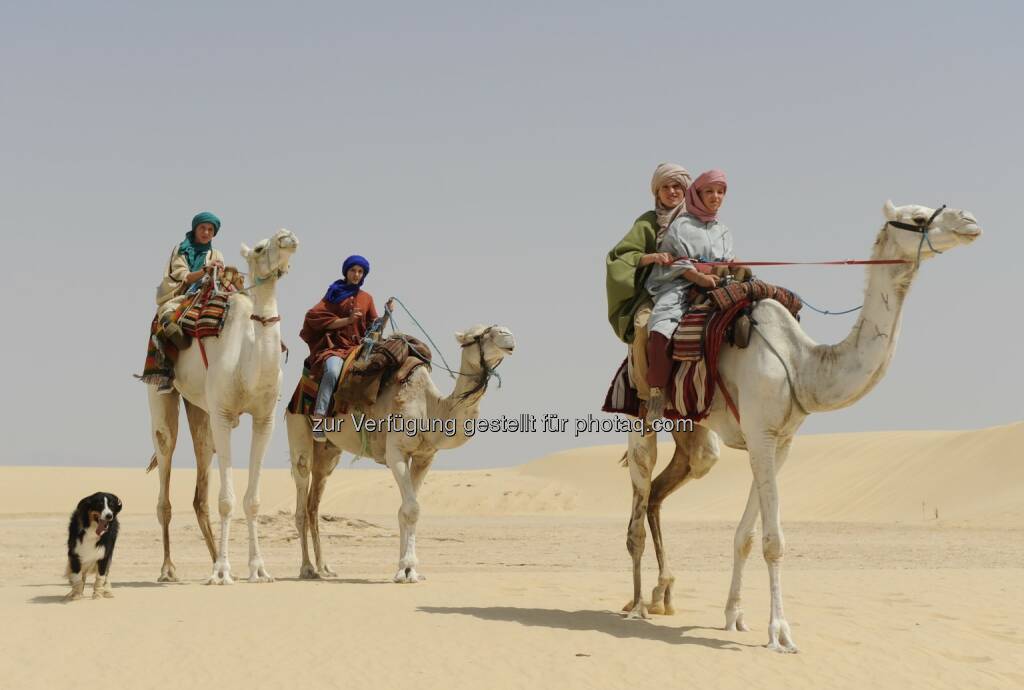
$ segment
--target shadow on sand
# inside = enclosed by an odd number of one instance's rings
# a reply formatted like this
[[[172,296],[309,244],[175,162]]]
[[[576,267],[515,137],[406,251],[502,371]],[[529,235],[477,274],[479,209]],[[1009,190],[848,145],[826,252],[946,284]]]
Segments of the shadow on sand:
[[[420,606],[417,610],[427,613],[465,615],[491,621],[513,622],[532,627],[543,627],[566,630],[597,631],[620,638],[645,639],[673,644],[697,645],[727,651],[740,651],[741,647],[757,648],[761,645],[747,644],[719,639],[690,635],[693,630],[714,630],[697,626],[667,627],[653,624],[645,620],[628,620],[616,612],[591,610],[569,611],[554,609],[503,607],[436,607]]]
[[[274,580],[282,582],[301,582],[316,583],[339,584],[357,584],[372,585],[395,584],[387,579],[371,579],[351,578],[337,577],[314,579],[307,579],[296,577],[278,577]]]

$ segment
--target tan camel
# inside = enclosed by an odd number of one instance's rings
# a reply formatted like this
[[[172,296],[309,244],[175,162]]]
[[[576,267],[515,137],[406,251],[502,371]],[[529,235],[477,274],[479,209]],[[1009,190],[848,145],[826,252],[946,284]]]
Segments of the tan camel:
[[[733,577],[725,609],[727,630],[747,630],[741,605],[742,570],[755,538],[758,515],[763,525],[763,554],[769,569],[771,600],[768,648],[785,653],[798,651],[782,609],[781,568],[784,546],[776,473],[785,461],[795,433],[809,413],[845,408],[865,396],[885,374],[896,346],[904,300],[921,261],[979,238],[981,231],[971,213],[952,209],[938,210],[912,205],[896,208],[888,201],[883,209],[887,221],[877,236],[871,258],[904,260],[908,263],[868,266],[863,310],[847,339],[833,346],[813,343],[786,309],[772,300],[760,301],[753,312],[756,333],[747,349],[724,348],[719,365],[722,380],[739,409],[739,423],[727,409],[721,395],[717,396],[709,416],[697,427],[699,434],[675,433],[676,449],[672,459],[653,482],[651,478],[656,460],[656,434],[631,433],[626,458],[633,486],[633,506],[626,542],[633,561],[634,593],[627,607],[630,618],[647,617],[648,610],[641,598],[641,561],[645,543],[644,515],[649,522],[660,569],[649,611],[671,613],[674,577],[665,559],[660,522],[660,507],[665,498],[687,481],[704,475],[718,458],[718,435],[728,447],[748,450],[753,476],[747,503],[735,535]]]
[[[277,280],[287,272],[290,256],[297,250],[298,240],[292,232],[283,229],[251,249],[243,244],[240,251],[248,263],[254,285],[245,293],[231,295],[228,312],[220,336],[202,339],[209,366],[205,367],[197,342],[181,352],[175,365],[174,392],[159,395],[153,385],[148,386],[152,428],[155,453],[149,468],[159,467],[160,486],[157,513],[162,529],[164,556],[159,581],[177,581],[176,569],[170,557],[169,526],[171,515],[169,488],[172,455],[176,444],[179,409],[179,397],[183,397],[197,462],[197,483],[193,504],[200,528],[214,564],[208,584],[232,584],[228,555],[229,527],[235,499],[231,470],[230,430],[238,425],[240,414],[252,415],[252,432],[247,489],[243,501],[249,535],[250,582],[272,582],[259,549],[257,518],[260,503],[259,484],[262,460],[274,426],[274,412],[280,386],[281,335],[276,298]],[[208,471],[216,448],[220,475],[219,513],[222,521],[219,550],[215,544],[208,510]]]
[[[416,529],[420,511],[417,495],[437,451],[463,446],[473,434],[473,422],[479,418],[479,406],[493,369],[514,350],[515,340],[509,328],[496,326],[477,326],[455,334],[462,351],[459,374],[451,394],[444,398],[434,384],[426,367],[418,367],[404,383],[393,382],[382,389],[375,404],[364,412],[354,411],[348,416],[325,420],[327,443],[314,443],[308,416],[286,413],[292,471],[296,487],[295,519],[302,550],[301,578],[312,579],[336,575],[323,560],[318,520],[318,510],[328,477],[336,466],[342,451],[368,457],[390,468],[401,493],[402,501],[398,514],[400,533],[399,567],[393,579],[400,583],[416,583],[426,578],[417,572]],[[391,428],[365,433],[366,442],[354,423],[363,419],[384,423],[390,416],[393,421]],[[307,542],[307,528],[312,537],[316,567],[310,561]],[[400,424],[417,424],[411,435]]]

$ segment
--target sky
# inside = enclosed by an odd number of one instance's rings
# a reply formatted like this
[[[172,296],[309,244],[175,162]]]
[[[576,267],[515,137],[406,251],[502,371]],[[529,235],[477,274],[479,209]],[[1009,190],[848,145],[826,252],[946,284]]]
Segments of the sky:
[[[475,323],[499,323],[512,329],[519,344],[481,405],[483,418],[554,412],[571,420],[599,412],[609,381],[625,352],[605,320],[604,255],[652,204],[649,177],[659,161],[676,161],[695,173],[716,166],[729,174],[729,192],[720,218],[733,230],[737,254],[755,261],[867,258],[887,201],[969,209],[986,232],[978,242],[925,264],[908,298],[899,346],[888,374],[871,394],[847,410],[810,417],[800,433],[976,428],[1022,421],[1019,306],[1024,144],[1024,52],[1017,34],[1024,16],[1021,3],[869,2],[854,3],[466,2],[437,3],[45,2],[6,4],[0,12],[0,225],[5,246],[7,299],[0,376],[0,464],[145,466],[152,451],[145,389],[131,374],[141,372],[157,283],[168,255],[198,210],[214,210],[224,223],[214,245],[241,266],[238,250],[286,226],[302,243],[278,289],[284,339],[294,354],[285,365],[279,416],[298,379],[305,347],[298,335],[303,316],[340,272],[342,258],[356,252],[372,262],[366,288],[378,301],[397,294],[452,360],[460,356],[452,334]],[[620,432],[574,435],[572,421],[566,433],[485,434],[436,458],[435,467],[458,469],[520,464],[557,450],[626,441]],[[837,310],[860,305],[865,277],[859,267],[764,268],[759,276],[795,289],[816,306]],[[818,342],[837,342],[850,330],[856,316],[828,317],[805,311],[802,326]],[[288,466],[286,433],[281,416],[263,466]],[[233,437],[235,465],[245,466],[249,425],[246,418]],[[184,423],[175,465],[195,465]],[[435,369],[437,386],[448,392],[452,381]]]

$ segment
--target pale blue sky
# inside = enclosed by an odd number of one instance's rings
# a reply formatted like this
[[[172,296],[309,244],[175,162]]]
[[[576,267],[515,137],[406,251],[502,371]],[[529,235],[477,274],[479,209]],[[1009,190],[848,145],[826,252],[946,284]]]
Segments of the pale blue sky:
[[[252,244],[284,225],[303,243],[279,289],[285,340],[301,355],[300,321],[351,252],[371,258],[367,289],[378,298],[400,295],[456,358],[452,331],[479,322],[508,324],[520,348],[501,368],[504,384],[484,399],[483,415],[556,412],[571,418],[597,412],[623,350],[606,323],[603,256],[650,204],[649,174],[661,160],[678,161],[695,172],[719,166],[731,179],[722,219],[734,230],[738,255],[752,259],[828,259],[866,256],[881,220],[882,202],[948,204],[974,211],[986,233],[979,243],[928,263],[909,297],[899,350],[883,383],[855,408],[809,419],[803,432],[976,427],[1024,420],[1019,349],[1022,154],[1022,6],[1018,3],[670,3],[522,2],[513,4],[219,3],[36,2],[0,9],[0,220],[8,259],[0,463],[145,465],[151,451],[144,388],[129,375],[141,370],[153,294],[164,260],[197,210],[214,210],[225,222],[215,244],[233,261],[240,241]],[[623,441],[613,433],[576,439],[571,435],[482,435],[460,450],[439,454],[437,467],[478,467],[520,463],[558,449]],[[762,270],[763,277],[791,286],[817,305],[842,308],[860,304],[864,276],[858,267]],[[854,320],[806,314],[803,327],[820,342],[839,340]],[[265,465],[287,465],[285,430],[279,423]],[[294,388],[302,356],[294,356],[284,370],[283,398]],[[184,431],[178,464],[195,463]],[[245,462],[245,421],[236,438],[236,458]]]

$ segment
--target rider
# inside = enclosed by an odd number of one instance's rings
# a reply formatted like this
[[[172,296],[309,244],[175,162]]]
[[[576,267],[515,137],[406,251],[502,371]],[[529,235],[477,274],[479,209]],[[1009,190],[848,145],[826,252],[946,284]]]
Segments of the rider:
[[[609,253],[606,260],[606,284],[608,303],[608,318],[615,333],[624,343],[631,344],[629,358],[633,381],[641,399],[648,399],[646,350],[647,342],[647,324],[652,305],[645,283],[654,265],[671,263],[674,257],[658,251],[658,245],[670,224],[685,208],[684,196],[692,181],[690,174],[684,167],[671,163],[661,163],[653,173],[651,188],[656,207],[637,218],[632,228]]]
[[[214,268],[223,266],[223,255],[212,247],[212,240],[220,230],[221,220],[213,212],[203,211],[193,217],[190,230],[182,241],[173,249],[166,265],[164,275],[156,290],[157,313],[156,318],[159,325],[158,335],[174,344],[180,351],[189,345],[180,327],[172,318],[175,311],[188,294],[197,289],[203,277],[212,272]],[[173,367],[164,359],[160,376],[147,376],[147,382],[158,383],[158,392],[165,393],[172,389]]]
[[[710,170],[701,174],[686,191],[685,202],[687,210],[672,222],[657,248],[671,259],[669,263],[655,265],[645,285],[655,302],[648,324],[649,338],[647,348],[648,362],[647,381],[651,388],[647,419],[652,421],[663,416],[665,402],[664,391],[668,384],[671,373],[671,339],[679,321],[687,309],[686,294],[691,285],[713,290],[718,284],[718,277],[700,271],[694,264],[703,261],[733,261],[735,258],[731,233],[728,228],[717,220],[717,214],[724,200],[727,184],[725,173],[719,170]]]
[[[325,415],[342,370],[343,360],[359,346],[364,335],[378,317],[373,297],[361,288],[370,269],[369,262],[363,256],[353,255],[345,259],[342,266],[342,277],[331,284],[322,300],[306,313],[300,336],[309,346],[310,354],[304,363],[314,377],[320,380],[313,418],[321,418]],[[314,440],[322,442],[326,439],[320,428],[314,425]]]

